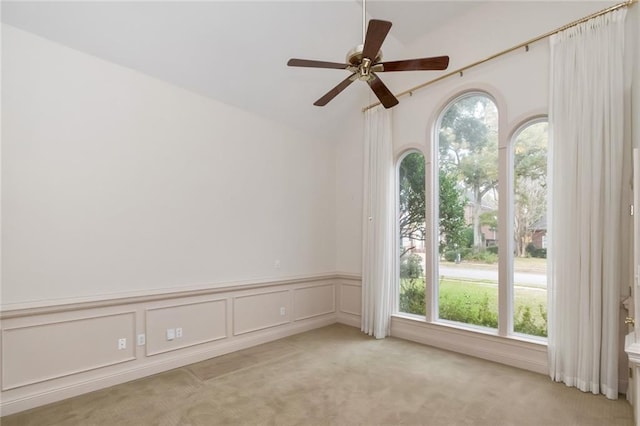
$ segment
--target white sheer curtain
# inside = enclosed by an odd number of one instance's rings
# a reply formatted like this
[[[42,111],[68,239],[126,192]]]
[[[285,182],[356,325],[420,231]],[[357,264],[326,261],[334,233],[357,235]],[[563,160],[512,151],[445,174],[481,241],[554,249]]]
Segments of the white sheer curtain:
[[[618,394],[618,346],[619,291],[621,283],[621,216],[623,212],[622,192],[623,146],[623,55],[625,9],[599,17],[555,35],[551,39],[550,133],[551,137],[550,179],[552,199],[549,222],[550,246],[549,330],[548,351],[551,378],[586,391],[605,394],[608,398],[616,399]]]
[[[394,297],[393,284],[396,278],[396,234],[394,177],[395,173],[391,136],[391,111],[384,109],[371,109],[366,112],[365,120],[364,165],[363,243],[362,302],[362,331],[379,339],[388,336]]]

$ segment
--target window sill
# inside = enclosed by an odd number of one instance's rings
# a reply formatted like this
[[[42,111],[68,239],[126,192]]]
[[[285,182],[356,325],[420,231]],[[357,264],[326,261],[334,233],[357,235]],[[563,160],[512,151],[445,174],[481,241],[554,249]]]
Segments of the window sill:
[[[534,336],[518,333],[511,334],[506,336],[500,336],[496,329],[470,324],[465,324],[457,322],[445,320],[440,320],[432,322],[427,322],[423,316],[403,313],[397,313],[392,315],[392,317],[400,318],[412,321],[417,321],[437,326],[447,327],[456,330],[477,333],[490,336],[538,345],[541,345],[547,348],[547,338]]]
[[[439,321],[432,323],[426,321],[423,317],[397,314],[392,316],[391,323],[391,336],[412,341],[509,365],[544,374],[548,373],[547,350],[547,345],[545,341],[519,335],[499,336],[496,330],[480,327],[463,326],[457,323]]]

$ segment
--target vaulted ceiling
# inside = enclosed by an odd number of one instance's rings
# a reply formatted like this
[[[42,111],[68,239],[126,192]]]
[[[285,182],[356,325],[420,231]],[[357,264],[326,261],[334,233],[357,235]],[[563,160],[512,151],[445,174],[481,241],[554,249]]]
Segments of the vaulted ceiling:
[[[347,52],[362,41],[363,28],[362,2],[354,0],[330,1],[295,1],[198,1],[190,2],[144,1],[2,2],[2,21],[64,45],[136,70],[200,94],[305,131],[330,135],[331,131],[375,99],[366,84],[354,84],[325,107],[314,107],[312,103],[347,76],[344,70],[289,68],[285,63],[292,57],[342,62]],[[393,21],[393,26],[383,48],[385,60],[392,60],[449,54],[439,50],[412,50],[407,48],[442,24],[487,3],[483,1],[395,1],[368,0],[366,9],[368,17]],[[408,88],[397,75],[385,74],[385,82],[395,93]],[[423,81],[437,74],[428,71]]]

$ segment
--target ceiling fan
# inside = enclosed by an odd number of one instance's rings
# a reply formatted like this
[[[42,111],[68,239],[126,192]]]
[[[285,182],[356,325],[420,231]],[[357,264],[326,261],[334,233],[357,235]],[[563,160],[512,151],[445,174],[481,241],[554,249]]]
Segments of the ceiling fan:
[[[350,72],[349,76],[315,102],[315,106],[324,106],[339,94],[355,80],[365,81],[370,87],[385,108],[390,108],[398,104],[398,100],[377,75],[378,72],[430,70],[443,70],[448,67],[449,57],[445,56],[404,60],[387,62],[382,62],[382,53],[380,49],[392,25],[389,21],[372,19],[369,22],[363,44],[357,46],[348,52],[346,58],[346,63],[340,63],[292,58],[287,62],[287,66],[317,68],[344,69]],[[366,14],[365,6],[363,2],[363,28]]]

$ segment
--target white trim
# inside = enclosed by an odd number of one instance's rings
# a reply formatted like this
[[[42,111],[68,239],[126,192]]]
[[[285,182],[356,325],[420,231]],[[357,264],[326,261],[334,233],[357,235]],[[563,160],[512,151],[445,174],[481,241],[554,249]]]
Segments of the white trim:
[[[146,365],[129,368],[98,378],[75,383],[64,387],[47,390],[22,397],[10,399],[3,397],[0,407],[0,415],[4,416],[97,390],[129,381],[141,378],[180,367],[232,352],[237,351],[314,329],[330,325],[336,322],[334,317],[331,317],[292,324],[287,327],[273,328],[262,333],[248,336],[240,339],[224,341],[213,347],[209,347],[192,352],[187,355],[177,353],[173,356],[156,361],[150,361]]]
[[[359,315],[349,313],[345,312],[339,312],[337,316],[337,323],[343,324],[357,328],[361,328],[361,316]]]
[[[334,274],[312,275],[286,278],[278,280],[260,280],[198,286],[189,286],[167,289],[160,289],[102,295],[83,298],[75,298],[39,301],[0,305],[0,319],[4,319],[25,316],[39,315],[111,306],[155,301],[221,293],[272,287],[280,285],[303,284],[320,281],[345,280],[360,280],[359,276],[352,274]]]
[[[227,298],[216,298],[214,299],[193,302],[179,303],[145,309],[144,312],[145,325],[150,324],[149,313],[154,311],[165,310],[181,307],[213,303],[222,302],[224,306],[224,317],[229,310]],[[149,350],[149,344],[144,344],[145,356],[148,357],[193,346],[225,339],[229,337],[226,332],[226,325],[225,328],[225,334],[223,335],[212,337],[172,347],[153,351]],[[145,335],[149,335],[149,330],[145,328]]]
[[[296,292],[307,289],[311,288],[316,289],[325,287],[329,287],[331,288],[333,304],[330,310],[297,317],[293,318],[294,322],[327,315],[336,313],[336,300],[337,296],[336,289],[336,285],[333,283],[322,285],[311,285],[300,287],[294,288],[292,291],[292,297],[291,304],[294,308],[294,314],[296,314],[295,309],[297,306],[295,302],[294,303]]]
[[[518,340],[500,336],[457,328],[443,324],[436,324],[394,316],[391,322],[391,336],[488,360],[542,374],[548,374],[547,353],[547,348],[545,344]]]

